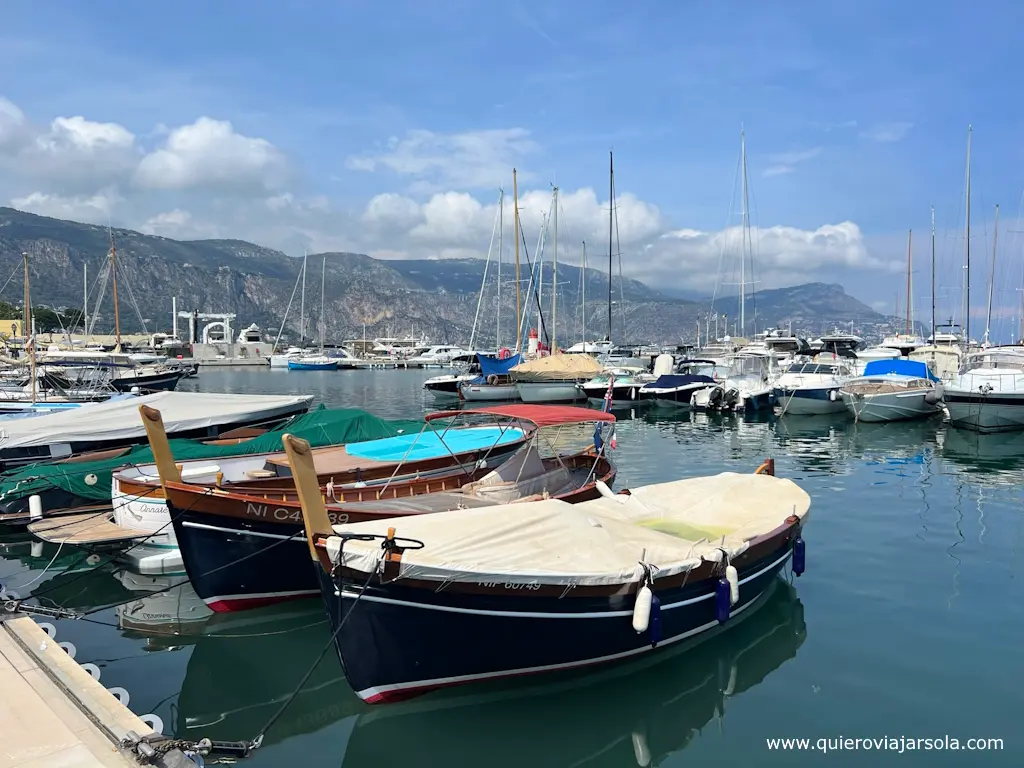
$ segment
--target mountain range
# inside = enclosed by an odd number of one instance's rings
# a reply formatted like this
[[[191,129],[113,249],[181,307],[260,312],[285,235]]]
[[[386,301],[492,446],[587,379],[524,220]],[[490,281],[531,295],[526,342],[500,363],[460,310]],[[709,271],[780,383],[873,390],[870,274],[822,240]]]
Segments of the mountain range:
[[[241,240],[203,240],[185,241],[39,216],[0,206],[0,277],[5,277],[0,299],[20,303],[22,254],[27,252],[33,304],[76,309],[83,306],[87,267],[90,316],[100,304],[95,333],[110,333],[114,329],[110,286],[106,287],[111,239],[115,245],[122,333],[170,329],[171,296],[177,296],[179,310],[236,313],[235,329],[253,323],[275,335],[287,311],[284,338],[297,342],[300,328],[300,290],[303,259]],[[423,335],[439,343],[469,343],[478,312],[475,345],[493,345],[499,332],[502,344],[514,343],[515,288],[513,265],[503,263],[499,293],[496,264],[479,259],[383,260],[356,253],[336,252],[308,255],[305,280],[306,338],[315,338],[319,327],[321,274],[324,270],[324,322],[328,342],[361,337]],[[711,310],[735,323],[738,298],[693,299],[694,294],[660,292],[637,280],[612,278],[612,337],[617,341],[673,343],[692,338]],[[845,293],[841,285],[810,283],[787,288],[761,291],[748,300],[747,312],[759,328],[789,326],[816,334],[853,323],[859,330],[890,325],[892,320]],[[602,271],[558,265],[557,342],[564,346],[585,337],[601,338],[609,333],[609,279]],[[541,292],[543,316],[538,318],[535,287],[528,293],[529,268],[521,263],[522,302],[530,306],[527,325],[551,332],[551,264],[544,264]],[[580,310],[586,296],[586,327]],[[486,269],[487,283],[481,300],[480,291]]]

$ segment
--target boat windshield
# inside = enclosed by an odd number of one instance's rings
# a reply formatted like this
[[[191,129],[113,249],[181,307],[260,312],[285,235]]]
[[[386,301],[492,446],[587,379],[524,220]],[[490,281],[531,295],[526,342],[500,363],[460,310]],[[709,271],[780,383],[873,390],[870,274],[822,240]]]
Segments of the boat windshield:
[[[733,376],[744,375],[763,375],[766,361],[762,358],[757,356],[743,356],[732,359],[731,372]]]
[[[1024,371],[1024,353],[1012,351],[986,351],[968,356],[961,369],[961,373],[966,373],[980,368]]]
[[[790,366],[786,369],[786,373],[795,374],[835,375],[839,373],[839,366],[811,363],[798,363]]]

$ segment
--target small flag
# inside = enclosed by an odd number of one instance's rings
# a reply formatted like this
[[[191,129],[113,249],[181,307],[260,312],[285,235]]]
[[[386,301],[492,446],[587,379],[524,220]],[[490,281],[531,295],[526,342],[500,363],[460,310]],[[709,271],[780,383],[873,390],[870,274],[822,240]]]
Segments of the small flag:
[[[615,379],[614,373],[609,375],[609,384],[604,397],[604,401],[602,409],[606,413],[611,411],[613,400],[613,390]]]
[[[611,432],[609,440],[609,445],[612,450],[616,449],[617,443],[615,429],[614,424],[611,429]]]

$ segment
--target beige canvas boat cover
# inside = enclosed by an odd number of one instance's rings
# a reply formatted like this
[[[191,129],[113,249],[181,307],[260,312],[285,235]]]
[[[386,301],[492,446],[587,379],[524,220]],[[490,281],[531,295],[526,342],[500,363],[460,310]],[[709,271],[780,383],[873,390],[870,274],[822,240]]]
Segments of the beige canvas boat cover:
[[[806,516],[810,505],[810,496],[792,481],[764,475],[724,473],[715,476],[694,478],[631,489],[631,496],[606,497],[573,505],[555,499],[352,524],[334,527],[336,533],[369,533],[383,535],[393,526],[398,537],[423,541],[423,549],[404,551],[398,577],[441,581],[514,583],[528,585],[595,585],[631,582],[641,578],[640,560],[656,567],[656,578],[696,568],[703,560],[721,561],[723,548],[730,558],[743,553],[751,539],[777,529],[789,515]],[[344,565],[368,574],[380,567],[380,539],[371,542],[345,541]],[[331,537],[326,544],[333,562],[338,563],[341,538]]]
[[[596,359],[588,354],[561,354],[557,353],[520,364],[510,369],[509,374],[514,381],[559,381],[589,378],[604,370]]]

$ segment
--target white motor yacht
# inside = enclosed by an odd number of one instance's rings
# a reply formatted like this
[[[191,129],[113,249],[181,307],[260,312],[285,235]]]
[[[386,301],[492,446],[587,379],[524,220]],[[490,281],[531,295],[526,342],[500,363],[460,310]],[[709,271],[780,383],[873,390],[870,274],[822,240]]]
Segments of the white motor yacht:
[[[944,398],[951,426],[985,433],[1016,430],[1024,430],[1024,346],[993,347],[971,355],[966,359],[959,374],[944,387]]]
[[[802,415],[819,415],[843,412],[846,408],[839,393],[840,388],[852,375],[852,370],[839,358],[829,361],[795,362],[790,365],[775,382],[775,400],[781,414]]]

